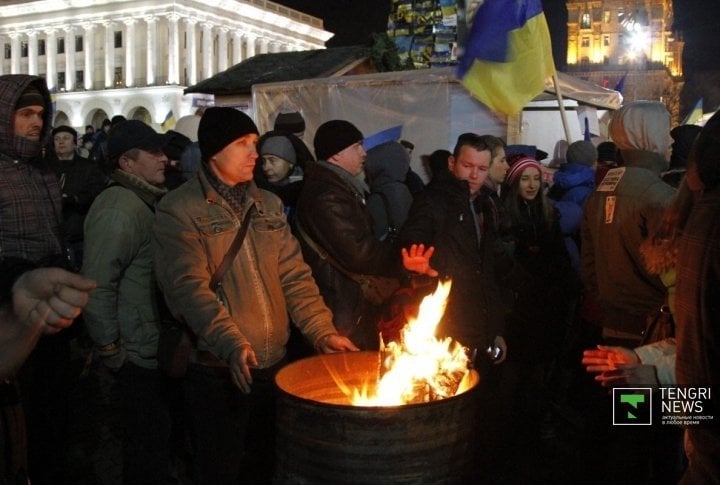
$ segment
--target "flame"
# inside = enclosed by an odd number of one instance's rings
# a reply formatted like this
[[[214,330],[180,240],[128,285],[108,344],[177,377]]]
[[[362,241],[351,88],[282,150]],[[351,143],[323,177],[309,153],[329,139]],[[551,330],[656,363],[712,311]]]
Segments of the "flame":
[[[468,372],[469,360],[462,345],[453,341],[450,337],[440,340],[435,337],[435,331],[445,310],[451,285],[451,280],[440,282],[434,293],[424,298],[420,305],[417,318],[410,319],[401,332],[400,342],[391,341],[381,351],[382,358],[380,377],[373,391],[366,388],[353,390],[352,404],[358,406],[391,406],[435,400],[452,396],[463,390]]]

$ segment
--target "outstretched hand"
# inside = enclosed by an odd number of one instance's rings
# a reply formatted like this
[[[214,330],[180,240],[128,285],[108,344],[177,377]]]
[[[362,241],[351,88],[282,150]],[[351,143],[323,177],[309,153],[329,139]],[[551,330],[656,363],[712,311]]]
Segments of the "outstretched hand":
[[[335,334],[331,335],[328,335],[320,339],[317,345],[318,350],[323,353],[332,353],[350,351],[357,351],[359,350],[351,340],[346,337]]]
[[[632,350],[627,348],[616,346],[608,346],[598,345],[596,349],[590,349],[583,352],[582,364],[586,367],[586,372],[597,373],[616,370],[620,364],[640,364],[639,356]]]
[[[626,387],[636,387],[643,386],[658,387],[659,385],[655,366],[651,365],[635,364],[617,364],[616,369],[612,370],[604,371],[596,376],[595,380],[599,382],[602,386],[607,388]]]
[[[426,250],[424,244],[413,244],[408,248],[402,248],[401,252],[403,260],[403,265],[406,270],[432,277],[438,276],[438,272],[430,266],[430,260],[435,250],[435,248],[431,246]]]

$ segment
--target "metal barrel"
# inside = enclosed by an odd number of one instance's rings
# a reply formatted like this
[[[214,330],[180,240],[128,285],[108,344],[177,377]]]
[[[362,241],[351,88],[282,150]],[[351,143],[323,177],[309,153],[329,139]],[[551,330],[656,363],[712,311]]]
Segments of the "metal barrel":
[[[375,352],[352,352],[316,356],[295,362],[281,369],[275,378],[278,391],[276,422],[276,461],[275,482],[285,484],[357,483],[368,484],[383,484],[468,483],[472,470],[472,451],[474,447],[479,376],[472,370],[470,389],[451,398],[424,403],[384,407],[352,406],[342,387],[351,388],[373,382],[379,371],[379,354]]]

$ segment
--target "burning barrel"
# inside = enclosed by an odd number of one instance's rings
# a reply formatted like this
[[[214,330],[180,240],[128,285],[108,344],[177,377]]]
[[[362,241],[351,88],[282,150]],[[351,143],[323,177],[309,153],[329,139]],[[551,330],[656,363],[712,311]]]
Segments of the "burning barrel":
[[[477,408],[478,374],[471,369],[467,390],[446,399],[396,406],[353,406],[349,395],[352,389],[361,389],[376,382],[380,367],[380,354],[376,352],[350,352],[315,356],[295,362],[281,369],[275,380],[279,390],[276,421],[276,482],[300,484],[339,483],[466,483],[471,469],[471,450],[475,436],[475,415]]]

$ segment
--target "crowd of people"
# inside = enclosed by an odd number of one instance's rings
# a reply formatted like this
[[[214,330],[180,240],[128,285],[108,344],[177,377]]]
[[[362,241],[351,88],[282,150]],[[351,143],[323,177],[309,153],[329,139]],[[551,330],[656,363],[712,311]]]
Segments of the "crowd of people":
[[[437,279],[452,278],[452,288],[437,334],[461,342],[481,377],[482,392],[477,394],[477,442],[470,447],[475,467],[448,478],[449,483],[541,481],[518,465],[538,447],[552,454],[574,413],[603,420],[607,415],[577,409],[575,392],[594,376],[598,384],[584,397],[610,407],[604,387],[714,386],[718,381],[720,250],[719,243],[720,117],[716,115],[702,128],[671,128],[669,111],[660,102],[634,101],[613,113],[606,142],[571,142],[551,185],[537,151],[486,134],[462,133],[450,151],[441,148],[427,156],[429,181],[426,185],[411,168],[412,142],[394,139],[368,148],[364,134],[349,120],[327,120],[315,130],[311,151],[304,139],[302,117],[261,135],[253,119],[233,108],[211,107],[196,115],[192,128],[160,134],[144,122],[116,117],[80,136],[72,126],[52,126],[52,105],[45,81],[32,75],[0,75],[0,422],[0,483],[64,483],[70,475],[64,450],[73,430],[66,429],[69,381],[78,377],[70,356],[79,352],[85,365],[109,373],[118,401],[123,483],[271,483],[274,478],[274,374],[291,360],[310,354],[380,349],[379,324],[388,308],[382,303],[402,289],[410,307],[434,289]],[[574,423],[577,436],[604,444],[602,466],[587,465],[564,477],[602,482],[634,479],[641,483],[718,483],[720,435],[715,421],[685,430],[658,424],[642,430]],[[660,311],[675,323],[661,336],[648,328]],[[367,288],[386,288],[381,299]]]

